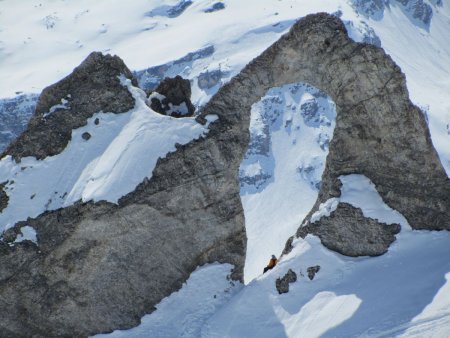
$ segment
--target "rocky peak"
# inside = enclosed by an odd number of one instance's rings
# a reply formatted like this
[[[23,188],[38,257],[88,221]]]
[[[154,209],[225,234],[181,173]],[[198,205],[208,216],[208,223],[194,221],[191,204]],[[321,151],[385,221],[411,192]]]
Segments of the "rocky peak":
[[[130,79],[137,85],[130,71],[124,63],[118,56],[104,55],[99,52],[93,52],[68,76],[60,81],[44,89],[40,96],[34,113],[26,129],[5,151],[2,156],[10,155],[17,161],[26,156],[34,156],[39,159],[58,154],[66,147],[71,138],[72,130],[80,127],[86,124],[86,120],[98,111],[118,113],[126,112],[134,107],[134,100],[128,90],[121,83],[119,77],[124,76]]]

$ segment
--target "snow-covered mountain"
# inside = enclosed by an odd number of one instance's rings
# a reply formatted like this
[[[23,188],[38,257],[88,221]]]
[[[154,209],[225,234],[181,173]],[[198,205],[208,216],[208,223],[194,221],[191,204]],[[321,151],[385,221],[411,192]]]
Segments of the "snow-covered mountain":
[[[327,94],[308,84],[296,83],[270,89],[251,109],[249,147],[238,169],[247,240],[244,274],[245,285],[227,280],[231,265],[212,264],[197,268],[180,291],[166,298],[135,329],[113,332],[111,336],[130,337],[270,337],[367,336],[444,337],[450,335],[450,235],[446,232],[412,231],[404,217],[385,204],[370,180],[361,175],[343,176],[341,201],[360,208],[364,214],[386,223],[398,223],[402,227],[396,241],[384,256],[350,258],[326,249],[315,236],[294,239],[293,248],[272,271],[262,276],[262,270],[271,254],[280,255],[288,238],[294,234],[316,200],[336,118],[335,104]],[[342,19],[352,39],[383,47],[406,75],[410,98],[425,113],[434,146],[448,175],[450,171],[450,34],[450,4],[445,1],[410,0],[368,1],[197,1],[133,1],[23,2],[4,0],[0,2],[0,67],[4,80],[0,85],[2,114],[22,121],[9,124],[4,133],[16,134],[33,104],[44,87],[65,77],[93,50],[119,55],[133,71],[142,89],[153,89],[166,76],[180,75],[191,80],[193,104],[203,107],[214,94],[249,62],[285,33],[297,19],[314,12],[329,12]],[[73,130],[72,140],[62,153],[40,160],[26,156],[19,164],[6,157],[0,163],[1,177],[9,203],[0,216],[2,230],[49,211],[83,202],[104,200],[114,203],[151,177],[157,161],[176,148],[208,133],[208,126],[199,125],[194,118],[171,119],[152,112],[145,103],[145,93],[122,78],[136,101],[135,108],[123,114],[98,112],[88,120],[86,126]],[[289,268],[296,272],[298,281],[290,284],[290,293],[279,295],[275,287],[276,279],[285,275]],[[39,241],[34,229],[26,224],[14,241]],[[313,280],[307,278],[306,268],[317,265],[321,268]],[[331,203],[322,207],[316,217],[332,213],[335,206]],[[90,135],[89,143],[81,136],[86,133]],[[214,122],[217,117],[210,115],[209,122]]]

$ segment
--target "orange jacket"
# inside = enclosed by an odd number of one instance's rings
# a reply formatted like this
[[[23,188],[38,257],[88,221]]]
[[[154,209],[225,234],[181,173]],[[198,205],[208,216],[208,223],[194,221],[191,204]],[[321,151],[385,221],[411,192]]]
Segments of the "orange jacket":
[[[274,258],[270,259],[270,260],[267,266],[269,268],[273,268],[277,263],[277,259],[273,259]]]

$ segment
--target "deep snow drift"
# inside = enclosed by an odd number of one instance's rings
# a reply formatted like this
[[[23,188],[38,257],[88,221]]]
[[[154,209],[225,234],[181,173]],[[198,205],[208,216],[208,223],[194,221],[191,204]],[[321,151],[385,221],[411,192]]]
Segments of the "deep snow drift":
[[[366,215],[388,222],[399,222],[403,227],[398,239],[384,256],[373,258],[348,258],[327,250],[312,236],[294,243],[294,250],[271,271],[261,277],[262,269],[272,253],[279,254],[288,236],[292,235],[315,200],[334,122],[333,104],[327,97],[314,96],[314,89],[294,84],[271,90],[253,107],[250,130],[252,139],[240,169],[242,196],[249,242],[245,272],[246,286],[232,284],[226,279],[230,266],[212,265],[198,268],[180,291],[162,301],[155,312],[145,317],[142,326],[112,335],[124,337],[245,337],[392,336],[415,337],[447,337],[450,333],[450,236],[447,232],[412,231],[402,216],[384,204],[367,178],[359,176],[342,176],[343,188],[342,200],[360,207]],[[324,11],[338,15],[343,19],[352,38],[382,46],[404,72],[412,101],[422,108],[427,117],[433,142],[448,174],[450,170],[450,7],[449,1],[409,1],[406,7],[396,0],[389,0],[389,6],[369,7],[379,2],[352,0],[297,1],[293,0],[227,0],[217,7],[212,0],[187,1],[137,0],[130,3],[112,0],[65,2],[3,0],[0,5],[0,67],[3,80],[0,84],[0,98],[14,98],[17,92],[36,93],[69,73],[93,50],[120,55],[131,69],[137,71],[149,69],[141,79],[151,82],[152,77],[179,74],[192,80],[194,105],[201,106],[250,60],[279,38],[296,19],[310,13]],[[206,130],[191,119],[178,120],[154,114],[142,104],[142,91],[131,89],[138,100],[135,110],[116,116],[99,112],[83,128],[73,131],[72,142],[62,154],[40,161],[26,157],[19,166],[7,158],[0,162],[1,182],[8,180],[7,191],[13,208],[7,208],[0,216],[0,228],[11,226],[15,221],[72,203],[78,199],[104,199],[114,202],[151,174],[154,160],[173,150],[176,142],[185,143],[203,134]],[[279,295],[275,288],[275,279],[282,276],[291,267],[300,279],[291,285],[289,294]],[[433,10],[428,24],[413,17],[411,3],[425,4]],[[311,282],[305,275],[306,267],[320,264],[321,270]],[[18,240],[35,240],[34,230],[24,226]],[[138,141],[143,138],[155,145],[155,152],[146,153]],[[335,201],[330,201],[316,217],[332,212]],[[93,136],[88,142],[80,137],[86,130]],[[101,122],[98,126],[92,123],[97,116]],[[140,168],[131,176],[130,168]],[[52,178],[48,184],[43,178]]]

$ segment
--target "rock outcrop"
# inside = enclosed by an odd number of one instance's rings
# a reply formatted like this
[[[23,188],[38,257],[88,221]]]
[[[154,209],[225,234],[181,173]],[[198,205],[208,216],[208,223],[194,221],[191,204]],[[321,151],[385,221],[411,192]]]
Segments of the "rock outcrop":
[[[288,33],[248,65],[210,100],[197,120],[203,124],[207,115],[214,114],[219,118],[209,126],[209,133],[203,138],[178,147],[176,151],[159,160],[150,179],[146,179],[132,192],[120,199],[118,205],[105,202],[80,203],[16,224],[16,228],[31,224],[37,233],[37,244],[27,241],[11,246],[4,242],[0,246],[0,330],[5,337],[84,336],[133,326],[163,298],[179,288],[196,266],[215,261],[232,263],[236,266],[231,278],[242,279],[246,240],[243,212],[239,194],[238,169],[249,142],[250,109],[270,88],[293,82],[305,82],[323,90],[332,97],[337,107],[337,120],[317,204],[340,194],[338,176],[359,172],[370,178],[387,204],[404,215],[413,228],[432,229],[450,229],[449,181],[433,148],[423,115],[409,100],[404,76],[391,59],[380,49],[371,45],[356,43],[349,39],[344,25],[338,18],[325,14],[309,15],[296,23]],[[70,93],[70,111],[74,113],[75,98],[61,83],[50,87],[59,88],[52,96],[44,93],[29,129],[9,151],[15,158],[32,155],[42,158],[62,150],[67,136],[55,142],[38,136],[50,128],[43,115]],[[96,86],[97,76],[91,72],[78,83],[93,84],[78,89],[90,103],[88,111],[123,111],[133,105],[131,95],[117,82],[111,85],[119,91],[101,92],[103,86]],[[370,220],[361,218],[360,229],[371,226]],[[361,238],[349,230],[346,234],[357,243]],[[111,71],[111,81],[116,81],[117,72]],[[97,97],[110,98],[114,100],[104,100],[104,107]],[[76,81],[69,76],[62,83]],[[79,125],[75,123],[64,127],[75,128]],[[53,145],[47,150],[46,141]]]
[[[320,270],[320,266],[318,265],[314,266],[312,266],[307,268],[308,279],[313,280],[315,276]]]
[[[289,284],[297,281],[297,276],[295,272],[293,270],[289,269],[287,273],[281,278],[277,278],[276,282],[275,283],[276,288],[279,294],[288,293],[289,291]]]
[[[328,217],[324,216],[319,221],[300,227],[297,232],[297,236],[304,238],[308,234],[313,234],[319,237],[325,246],[335,251],[348,256],[362,256],[366,255],[373,256],[384,254],[387,250],[390,244],[395,240],[395,236],[400,230],[400,224],[386,224],[378,222],[377,220],[365,217],[360,209],[346,203],[339,203],[337,209],[331,213]]]
[[[158,86],[153,93],[149,94],[148,103],[149,107],[161,114],[176,117],[186,117],[194,115],[195,108],[190,100],[191,96],[191,88],[190,81],[179,76],[173,78],[166,77]]]
[[[72,130],[86,125],[86,120],[95,113],[101,111],[105,112],[122,113],[128,111],[134,107],[134,100],[126,87],[122,85],[119,77],[124,76],[133,80],[133,84],[138,85],[130,71],[119,57],[102,54],[98,52],[92,52],[81,65],[74,69],[73,73],[59,82],[44,89],[40,96],[34,113],[25,132],[10,144],[2,155],[10,155],[17,161],[26,156],[34,156],[39,159],[58,154],[64,150],[71,138]]]

